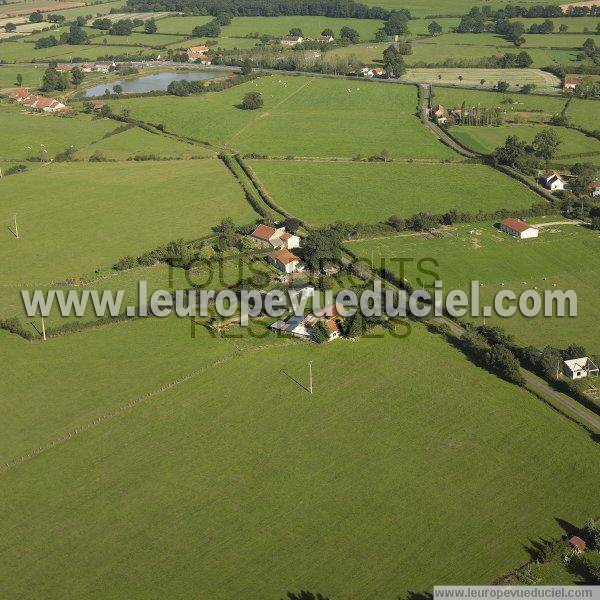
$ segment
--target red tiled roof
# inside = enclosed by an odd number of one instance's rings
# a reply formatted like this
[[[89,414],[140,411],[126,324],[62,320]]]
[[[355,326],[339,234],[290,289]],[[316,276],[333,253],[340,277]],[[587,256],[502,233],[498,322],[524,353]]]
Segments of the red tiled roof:
[[[581,83],[583,79],[581,78],[583,77],[571,76],[567,76],[564,81],[565,85],[568,84],[574,84],[576,85]]]
[[[205,45],[200,45],[198,46],[193,46],[189,48],[188,49],[188,54],[202,54],[209,50],[209,47]]]
[[[269,241],[275,233],[275,229],[269,226],[263,224],[259,224],[252,233],[251,236],[265,241]]]
[[[575,547],[581,552],[585,551],[586,547],[586,542],[577,536],[572,536],[569,541],[571,545]]]
[[[508,218],[501,221],[502,225],[520,233],[521,233],[532,227],[532,226],[519,219],[512,218]]]
[[[337,326],[333,320],[329,319],[326,323],[328,327],[331,332],[336,332],[338,328],[337,327]]]
[[[291,238],[293,234],[292,234],[288,232],[285,232],[281,234],[280,239],[285,241]]]
[[[285,265],[295,262],[299,262],[300,258],[288,250],[284,248],[270,254],[269,257],[280,262]]]
[[[40,108],[49,107],[56,103],[56,100],[50,98],[38,97],[36,104],[36,107],[42,107]]]

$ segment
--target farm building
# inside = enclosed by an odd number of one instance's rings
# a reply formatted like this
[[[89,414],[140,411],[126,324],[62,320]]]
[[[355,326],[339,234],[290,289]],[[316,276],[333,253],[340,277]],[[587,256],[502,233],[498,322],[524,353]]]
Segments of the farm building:
[[[563,178],[555,171],[550,171],[542,177],[542,182],[544,186],[548,189],[552,191],[561,190],[565,190],[565,182]]]
[[[443,124],[447,122],[448,116],[448,112],[444,106],[440,105],[437,105],[430,110],[430,115],[434,117],[437,122]]]
[[[28,88],[20,87],[13,89],[10,94],[9,98],[18,102],[22,102],[29,97],[30,93]]]
[[[301,36],[293,36],[289,35],[291,36],[286,36],[282,38],[281,42],[283,45],[290,46],[294,46],[303,42],[304,38]]]
[[[257,246],[262,247],[287,248],[289,250],[300,247],[300,240],[299,236],[287,232],[284,227],[274,228],[260,223],[254,230],[249,237]]]
[[[564,81],[563,88],[563,92],[570,92],[574,91],[577,86],[582,83],[582,77],[572,76],[566,76]]]
[[[385,75],[385,71],[383,68],[379,67],[376,67],[372,69],[374,76],[379,77]]]
[[[590,185],[591,195],[594,197],[600,196],[600,181],[592,181]]]
[[[373,78],[374,76],[374,71],[371,69],[367,67],[365,67],[361,70],[363,77],[368,78]]]
[[[588,356],[580,358],[567,360],[563,361],[563,371],[566,376],[573,380],[586,378],[586,377],[599,375],[599,369]]]
[[[193,62],[199,59],[203,59],[208,51],[209,47],[205,45],[201,45],[197,46],[193,46],[187,49],[188,62]]]
[[[267,261],[274,265],[278,269],[287,273],[291,273],[297,270],[300,262],[300,258],[285,248],[281,248],[267,256]]]
[[[520,239],[537,238],[540,230],[532,226],[519,219],[507,218],[500,222],[500,230]]]
[[[28,95],[22,102],[25,107],[31,109],[49,113],[63,112],[67,110],[67,107],[62,103],[54,99],[36,95]]]
[[[320,317],[313,314],[307,315],[293,315],[284,320],[277,321],[270,326],[274,330],[304,339],[311,340],[313,336],[313,331],[318,322],[321,321],[325,323],[329,332],[329,341],[339,338],[339,330],[337,324],[330,318]]]
[[[319,42],[325,43],[329,43],[334,41],[334,37],[330,35],[321,35],[317,38]]]
[[[94,71],[102,73],[109,73],[111,68],[115,68],[116,64],[115,62],[110,62],[104,61],[102,62],[98,62],[94,63],[93,68]]]
[[[56,71],[61,72],[67,73],[72,71],[74,67],[73,65],[58,65],[55,69]]]
[[[574,536],[569,539],[569,542],[572,548],[574,553],[579,554],[584,552],[586,548],[586,542],[577,536]]]

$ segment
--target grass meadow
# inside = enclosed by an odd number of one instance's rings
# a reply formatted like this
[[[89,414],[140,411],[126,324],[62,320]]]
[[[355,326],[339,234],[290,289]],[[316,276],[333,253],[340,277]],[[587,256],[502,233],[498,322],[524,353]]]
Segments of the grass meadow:
[[[552,18],[551,20],[554,24],[556,33],[561,25],[566,25],[568,28],[568,34],[577,33],[588,33],[595,34],[598,23],[600,23],[600,19],[596,17],[564,17],[560,18]],[[542,24],[546,19],[542,18],[536,18],[518,19],[518,18],[513,21],[521,21],[527,29],[533,24]],[[546,45],[551,46],[562,45],[566,42],[555,43],[559,35],[565,34],[556,34],[549,38],[552,43]],[[542,42],[546,41],[547,34],[537,35]],[[530,40],[534,37],[530,35],[526,38]]]
[[[0,105],[0,128],[6,136],[0,149],[0,159],[16,159],[23,160],[31,156],[39,158],[42,147],[46,148],[48,159],[72,146],[80,148],[100,139],[117,129],[118,124],[108,119],[96,119],[83,115],[72,118],[65,118],[54,115],[22,112],[19,106]]]
[[[0,215],[5,227],[0,238],[0,249],[4,259],[3,284],[40,284],[108,267],[126,254],[136,255],[174,239],[183,238],[192,239],[210,233],[211,227],[225,217],[231,217],[238,223],[248,223],[257,217],[244,197],[241,188],[222,163],[216,160],[199,160],[140,163],[67,163],[55,164],[33,173],[15,175],[4,179],[0,184],[4,200]],[[10,229],[14,212],[18,215],[20,239],[16,240]]]
[[[597,317],[600,306],[600,268],[594,258],[600,250],[600,234],[575,225],[549,225],[541,228],[539,238],[521,241],[500,232],[490,223],[458,226],[448,229],[440,238],[427,235],[405,235],[384,239],[349,243],[349,247],[360,256],[370,258],[378,265],[380,258],[409,257],[416,259],[434,259],[439,265],[433,268],[431,261],[425,264],[439,275],[445,290],[463,289],[469,293],[471,280],[478,280],[483,284],[480,288],[481,303],[490,303],[495,293],[502,289],[508,289],[518,292],[526,289],[575,290],[578,296],[578,317],[550,318],[542,316],[529,318],[519,315],[509,318],[494,316],[486,320],[488,324],[501,326],[515,335],[518,341],[524,345],[533,344],[540,347],[549,344],[564,348],[572,343],[583,344],[591,354],[600,354],[600,328]],[[415,284],[432,285],[432,277],[420,274],[414,262],[406,267],[406,277]],[[540,218],[531,218],[531,223],[545,222]],[[399,267],[388,262],[392,271]]]
[[[567,100],[563,97],[557,97],[534,94],[518,94],[514,93],[504,94],[492,91],[453,88],[449,88],[433,85],[434,95],[432,104],[441,104],[448,108],[461,107],[463,100],[468,107],[479,106],[487,108],[499,107],[509,113],[518,113],[524,118],[533,118],[548,119],[552,116],[561,113]],[[524,113],[533,113],[528,115]]]
[[[528,188],[484,165],[455,164],[381,163],[273,161],[252,161],[253,168],[276,202],[286,210],[312,224],[319,225],[332,223],[339,220],[349,222],[375,222],[388,219],[392,215],[407,217],[420,212],[440,214],[451,209],[467,212],[492,211],[502,208],[517,209],[528,208],[539,199]]]
[[[473,150],[484,153],[490,153],[497,147],[503,144],[508,136],[516,136],[529,142],[540,130],[548,126],[530,124],[524,125],[506,125],[495,127],[457,126],[451,128],[451,135]],[[600,141],[574,130],[560,127],[555,128],[561,140],[556,157],[550,162],[560,164],[572,164],[578,162],[589,162],[600,165]]]
[[[280,156],[352,157],[359,154],[366,155],[377,154],[386,148],[393,157],[442,159],[456,156],[451,150],[438,142],[422,125],[416,116],[417,98],[416,88],[411,86],[387,85],[363,81],[331,80],[313,77],[287,77],[276,75],[262,77],[255,81],[222,92],[184,98],[161,97],[111,101],[114,110],[120,111],[124,105],[130,108],[132,116],[147,122],[164,124],[167,130],[241,151]],[[263,95],[264,108],[253,111],[243,111],[238,106],[245,94],[257,90]]]
[[[274,340],[214,340],[201,331],[191,340],[188,322],[164,320],[136,322],[31,345],[0,333],[2,357],[12,365],[1,402],[7,432],[0,445],[8,461],[107,414],[113,414],[74,438],[3,474],[0,574],[9,597],[105,597],[105,583],[114,597],[138,597],[279,598],[304,588],[336,598],[371,600],[430,590],[433,583],[476,583],[491,581],[527,558],[531,540],[563,534],[557,519],[579,524],[598,506],[591,482],[600,476],[597,446],[585,432],[530,395],[468,363],[458,351],[417,326],[408,338],[361,339],[358,343],[302,344],[259,349]],[[305,390],[308,360],[313,360],[315,394],[310,397]],[[152,396],[162,385],[204,369],[201,374]],[[122,413],[114,410],[147,394],[147,400]],[[540,469],[540,455],[553,469]],[[30,376],[32,364],[39,365],[35,378]]]
[[[162,158],[185,158],[214,156],[213,152],[204,147],[194,144],[189,144],[179,140],[162,135],[152,133],[138,127],[133,127],[123,132],[93,141],[88,145],[78,149],[76,156],[83,159],[87,159],[92,155],[98,152],[107,159],[114,160],[127,160],[139,155],[150,155]]]
[[[600,105],[596,103],[596,100],[586,100],[573,98],[567,109],[566,114],[576,126],[592,131],[596,130],[600,130]]]
[[[402,79],[433,84],[464,86],[477,86],[483,89],[489,89],[494,87],[498,81],[507,81],[512,88],[518,88],[528,83],[534,83],[538,89],[547,90],[555,90],[560,84],[560,80],[552,74],[536,69],[476,69],[448,68],[428,69],[408,68]],[[483,79],[485,84],[480,84]]]
[[[44,71],[44,67],[3,66],[0,66],[0,89],[5,88],[17,87],[16,78],[18,74],[21,74],[23,78],[23,86],[33,88],[37,88],[41,83]]]
[[[465,14],[476,4],[482,5],[482,2],[474,2],[470,0],[368,0],[365,3],[372,6],[379,6],[391,10],[403,8],[409,9],[413,17],[420,18],[444,16],[450,15],[459,17]],[[502,0],[494,0],[488,3],[486,0],[485,5],[495,9],[504,8],[505,4]],[[525,0],[519,3],[520,6],[528,6],[536,3],[536,0]]]

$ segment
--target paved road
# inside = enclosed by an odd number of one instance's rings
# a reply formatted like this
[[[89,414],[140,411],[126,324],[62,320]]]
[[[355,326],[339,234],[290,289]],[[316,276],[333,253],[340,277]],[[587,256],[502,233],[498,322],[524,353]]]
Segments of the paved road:
[[[567,396],[557,391],[553,388],[545,381],[529,371],[521,369],[523,375],[527,383],[535,389],[552,398],[557,404],[578,416],[581,421],[595,431],[600,433],[600,417],[585,408],[578,403]],[[436,321],[440,323],[448,326],[453,334],[459,337],[464,333],[464,329],[452,321],[443,317],[436,317]]]

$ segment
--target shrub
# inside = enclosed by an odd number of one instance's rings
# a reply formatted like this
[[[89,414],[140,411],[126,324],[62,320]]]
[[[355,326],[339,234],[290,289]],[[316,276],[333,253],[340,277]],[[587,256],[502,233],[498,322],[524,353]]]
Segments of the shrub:
[[[112,266],[116,271],[120,271],[135,268],[136,262],[134,258],[130,256],[126,256],[122,258]]]

